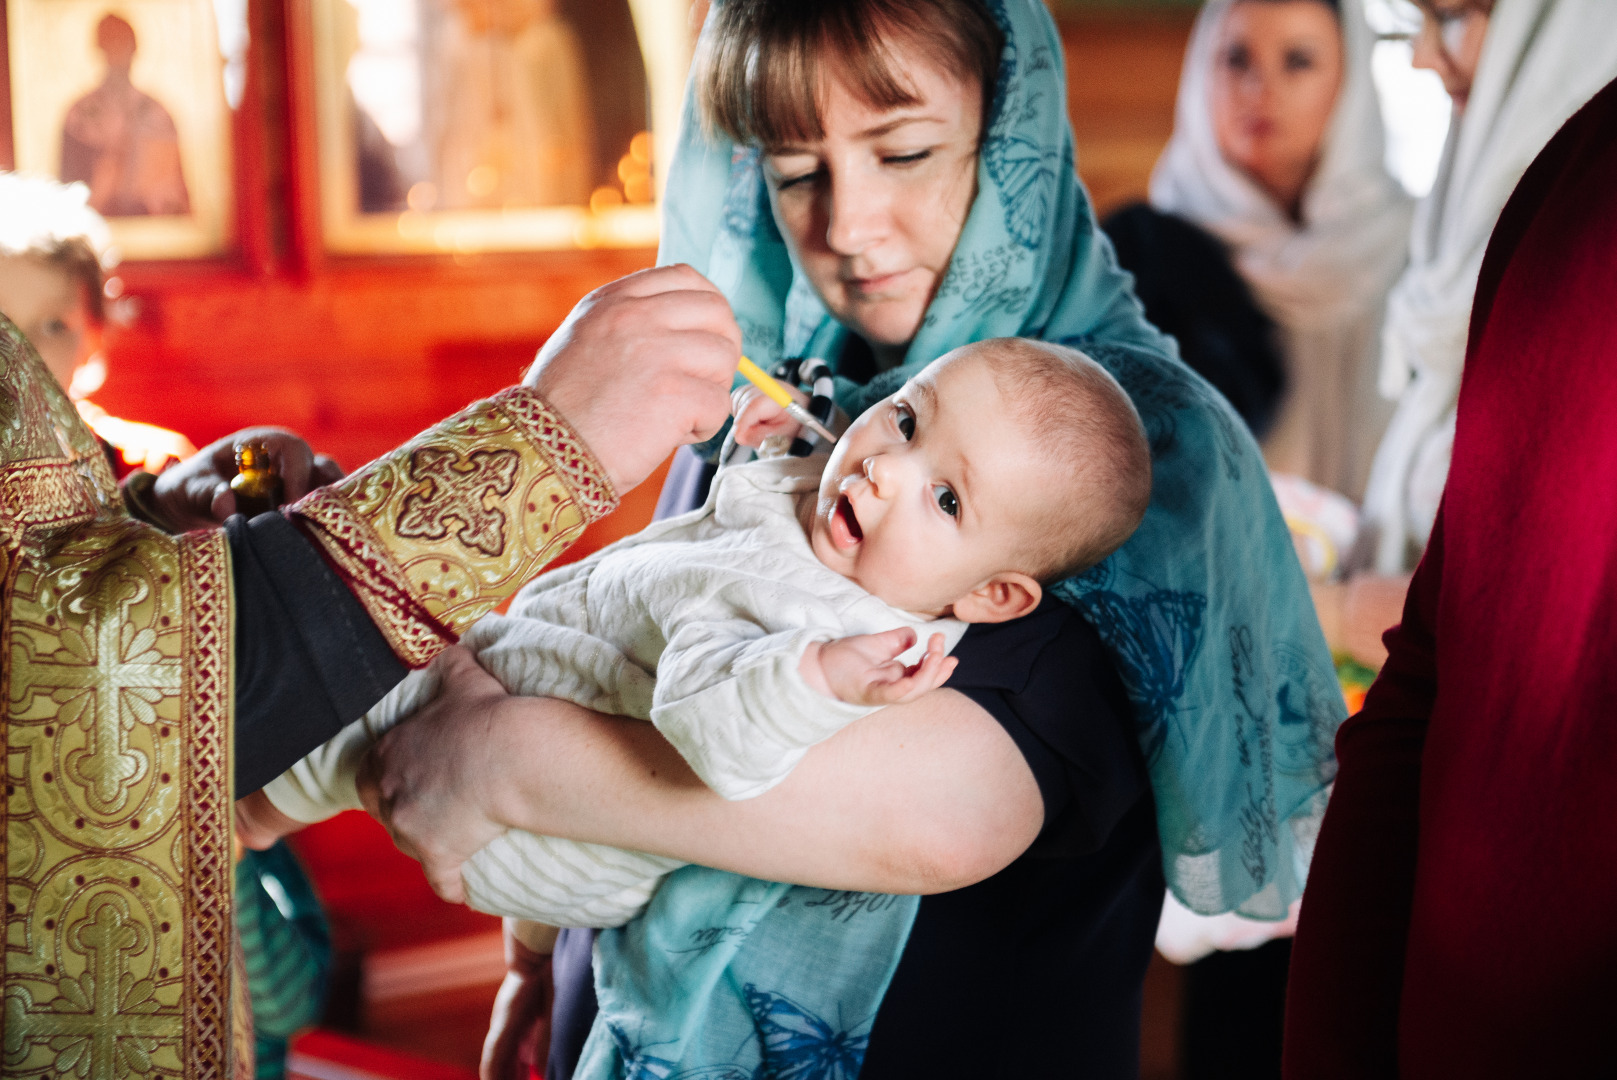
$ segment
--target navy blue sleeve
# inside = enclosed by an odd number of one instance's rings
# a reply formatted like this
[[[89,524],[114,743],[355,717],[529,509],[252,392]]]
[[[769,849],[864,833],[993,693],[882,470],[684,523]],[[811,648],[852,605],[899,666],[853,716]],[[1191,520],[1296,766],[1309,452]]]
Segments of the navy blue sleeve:
[[[237,798],[253,792],[364,713],[408,673],[358,601],[304,536],[279,513],[266,513],[249,520],[239,515],[225,522],[235,589],[235,781]]]
[[[1045,802],[1045,826],[1029,855],[1070,857],[1098,850],[1149,784],[1134,736],[1127,696],[1096,632],[1074,609],[1048,596],[1032,614],[1009,623],[972,626],[954,652],[960,663],[947,686],[970,697],[1006,729],[1031,768]]]

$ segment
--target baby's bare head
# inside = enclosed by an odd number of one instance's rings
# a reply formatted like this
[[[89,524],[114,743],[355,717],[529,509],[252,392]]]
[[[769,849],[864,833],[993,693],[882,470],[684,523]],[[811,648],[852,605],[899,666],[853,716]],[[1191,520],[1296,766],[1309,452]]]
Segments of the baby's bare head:
[[[939,358],[857,419],[838,443],[825,469],[809,529],[812,548],[822,562],[894,606],[922,614],[950,614],[969,622],[997,622],[1025,614],[1038,604],[1044,586],[1087,569],[1121,545],[1139,523],[1150,497],[1150,455],[1139,419],[1124,392],[1104,370],[1077,350],[1016,339],[996,339],[964,347]]]
[[[1037,457],[1044,493],[1023,521],[1025,566],[1016,568],[1046,585],[1092,568],[1122,545],[1140,524],[1150,500],[1152,481],[1150,450],[1141,420],[1124,390],[1108,372],[1087,355],[1071,347],[1020,338],[990,339],[956,350],[957,355],[973,351],[987,363],[1008,406],[1006,413]]]

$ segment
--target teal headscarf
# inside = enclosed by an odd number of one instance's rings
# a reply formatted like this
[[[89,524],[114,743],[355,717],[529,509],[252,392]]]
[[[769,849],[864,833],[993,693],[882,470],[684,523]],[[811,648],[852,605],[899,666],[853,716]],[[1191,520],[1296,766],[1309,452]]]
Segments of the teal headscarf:
[[[1332,746],[1345,709],[1305,581],[1255,443],[1224,399],[1180,361],[1172,341],[1148,325],[1076,178],[1059,35],[1041,0],[986,0],[1007,38],[978,167],[978,192],[944,278],[901,365],[860,386],[839,379],[838,402],[855,415],[941,354],[990,336],[1025,336],[1077,346],[1108,369],[1130,394],[1147,428],[1155,463],[1152,503],[1137,533],[1106,562],[1054,590],[1095,624],[1129,692],[1153,785],[1166,879],[1176,896],[1194,911],[1280,919],[1300,892],[1335,764]],[[640,920],[598,939],[597,978],[602,1010],[581,1075],[741,1076],[754,1066],[783,1076],[810,1051],[834,1069],[800,1075],[853,1076],[863,1055],[863,1040],[914,917],[917,901],[767,885],[693,866],[671,876]],[[670,172],[660,262],[689,262],[728,296],[754,360],[816,355],[836,365],[847,337],[794,266],[773,220],[758,151],[705,134],[688,92],[680,146]]]

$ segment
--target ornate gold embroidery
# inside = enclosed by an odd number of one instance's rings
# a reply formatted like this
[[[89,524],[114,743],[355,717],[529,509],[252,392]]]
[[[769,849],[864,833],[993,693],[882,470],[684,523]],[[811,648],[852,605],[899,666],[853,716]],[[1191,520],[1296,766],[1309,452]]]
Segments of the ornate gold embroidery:
[[[24,551],[38,554],[53,537],[122,505],[117,486],[101,448],[31,346],[13,324],[0,315],[0,400],[5,406],[0,412],[0,536],[18,542]]]
[[[585,443],[558,414],[534,391],[518,388],[504,391],[493,400],[527,433],[529,440],[547,449],[552,463],[562,474],[589,521],[593,522],[614,510],[619,498],[608,477]]]
[[[586,525],[617,504],[611,485],[578,436],[531,390],[515,389],[477,403],[393,453],[367,465],[337,486],[315,492],[293,508],[344,576],[401,659],[415,667],[424,664],[470,624],[527,581],[577,537]]]
[[[233,611],[229,549],[222,531],[183,535],[178,541],[186,612],[185,671],[184,693],[189,716],[186,762],[186,863],[183,876],[188,937],[185,975],[188,1010],[185,1039],[188,1076],[228,1076],[233,1018],[231,999],[234,969],[232,961],[233,921],[232,769],[231,736],[234,724]]]
[[[512,450],[475,451],[464,457],[453,451],[424,446],[411,455],[409,475],[414,480],[422,482],[422,488],[407,495],[396,526],[397,534],[403,537],[442,540],[456,524],[455,538],[491,557],[504,553],[506,538],[506,518],[495,497],[510,495],[522,459]]]
[[[0,742],[4,747],[6,793],[0,809],[7,903],[0,966],[4,1019],[0,1074],[108,1079],[131,1077],[229,1076],[231,877],[230,812],[231,632],[229,556],[223,533],[196,534],[178,540],[127,518],[99,447],[13,326],[0,317],[0,696]]]
[[[0,511],[24,528],[45,528],[88,521],[95,517],[100,509],[87,491],[80,470],[71,462],[55,461],[5,465],[0,471]]]
[[[228,722],[230,706],[228,554],[220,532],[176,540],[128,519],[85,526],[44,559],[21,558],[8,598],[6,743],[8,796],[5,826],[7,873],[4,1070],[7,1075],[46,1071],[91,1078],[228,1075],[230,883]]]

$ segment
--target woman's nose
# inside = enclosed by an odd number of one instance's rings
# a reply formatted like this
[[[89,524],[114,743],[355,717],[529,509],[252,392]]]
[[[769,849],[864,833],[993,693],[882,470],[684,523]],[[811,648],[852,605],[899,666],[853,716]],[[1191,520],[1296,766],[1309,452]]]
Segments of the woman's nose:
[[[885,199],[872,182],[853,179],[831,183],[828,195],[827,245],[836,255],[857,256],[870,248],[882,235],[886,213]]]
[[[1250,102],[1261,104],[1268,99],[1273,89],[1273,81],[1268,73],[1255,66],[1242,76],[1238,84],[1240,93]]]

